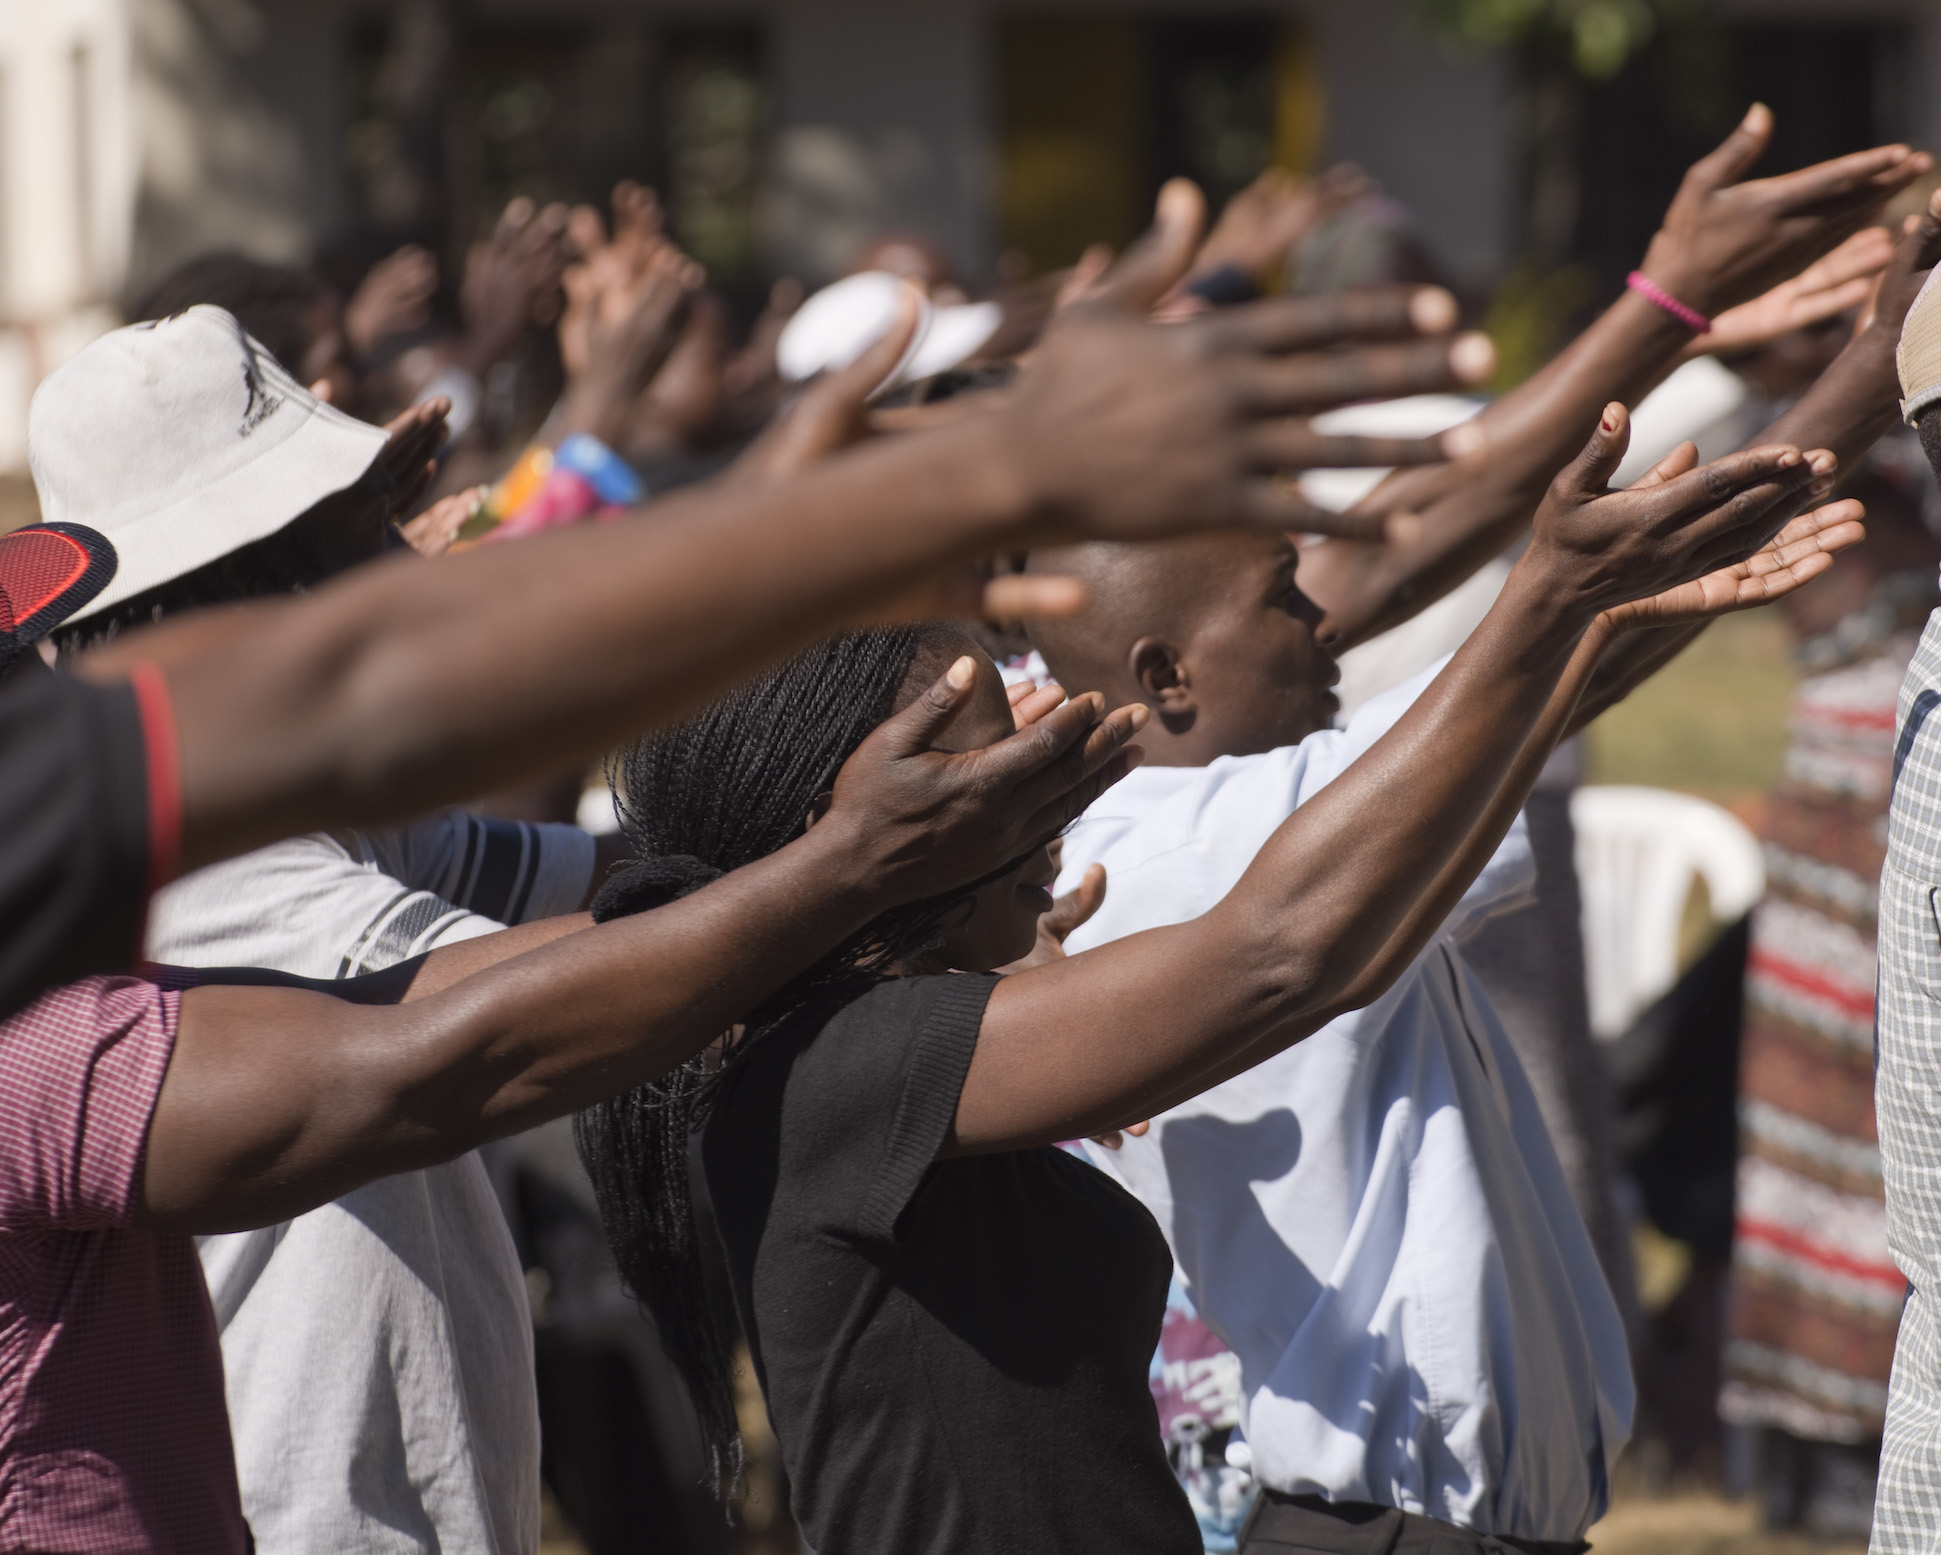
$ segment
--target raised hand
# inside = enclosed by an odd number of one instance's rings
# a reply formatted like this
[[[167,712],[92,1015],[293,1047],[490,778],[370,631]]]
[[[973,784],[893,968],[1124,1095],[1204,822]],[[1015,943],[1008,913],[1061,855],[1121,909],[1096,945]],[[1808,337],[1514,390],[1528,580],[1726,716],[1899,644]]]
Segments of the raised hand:
[[[1894,240],[1883,227],[1868,226],[1851,235],[1833,251],[1759,297],[1718,314],[1709,333],[1695,338],[1685,352],[1685,356],[1729,354],[1762,346],[1794,330],[1806,328],[1868,303],[1893,254]]]
[[[468,369],[478,374],[502,358],[530,326],[550,326],[558,317],[562,306],[561,279],[567,256],[568,208],[557,203],[541,208],[522,196],[509,202],[490,238],[472,246],[468,254],[460,290],[460,307],[467,331],[463,354]]]
[[[1832,567],[1834,555],[1864,540],[1864,505],[1850,498],[1800,515],[1751,557],[1645,599],[1634,601],[1605,612],[1604,620],[1614,632],[1693,624],[1778,601]]]
[[[1773,125],[1771,110],[1756,103],[1723,144],[1689,169],[1640,267],[1655,283],[1701,313],[1713,315],[1760,296],[1831,249],[1870,220],[1887,199],[1933,167],[1933,158],[1902,145],[1885,146],[1835,159],[1790,174],[1742,182],[1769,144]]]
[[[960,659],[916,701],[880,726],[843,765],[834,782],[828,818],[844,815],[857,822],[887,893],[927,895],[982,879],[1048,841],[1139,761],[1142,751],[1129,741],[1150,717],[1144,706],[1123,707],[1107,715],[1098,693],[1083,695],[996,745],[953,755],[935,748],[957,717],[970,703],[975,683],[975,660]]]
[[[1208,528],[1246,524],[1364,537],[1381,532],[1382,519],[1318,512],[1302,501],[1286,476],[1308,467],[1421,464],[1445,458],[1442,439],[1382,439],[1323,435],[1310,428],[1309,417],[1340,404],[1473,385],[1493,369],[1493,349],[1482,335],[1424,339],[1456,323],[1455,301],[1438,288],[1404,288],[1255,303],[1179,325],[1154,326],[1141,316],[1178,279],[1194,250],[1204,204],[1193,186],[1176,181],[1163,190],[1155,228],[1097,283],[1090,298],[1064,309],[1019,377],[1015,396],[991,418],[1008,461],[1039,500],[1042,536],[1135,539],[1178,530],[1183,515]]]
[[[780,414],[729,469],[730,480],[766,484],[792,476],[825,457],[870,435],[869,398],[886,382],[907,349],[920,317],[919,296],[914,287],[906,287],[903,306],[891,328],[846,367],[819,375]]]
[[[420,556],[431,559],[445,554],[455,541],[462,526],[479,511],[491,489],[489,485],[484,484],[441,498],[422,513],[399,526],[403,538]]]
[[[1280,168],[1270,168],[1228,202],[1192,263],[1194,275],[1204,275],[1226,267],[1236,268],[1259,281],[1283,261],[1306,234],[1376,186],[1360,168],[1344,162],[1313,178],[1298,178]]]
[[[1829,451],[1776,446],[1739,452],[1700,468],[1688,468],[1693,456],[1681,449],[1635,486],[1615,493],[1607,487],[1629,444],[1629,418],[1625,406],[1611,404],[1581,456],[1556,477],[1537,514],[1528,559],[1581,602],[1602,610],[1649,598],[1745,560],[1773,540],[1801,499],[1824,495],[1831,487],[1837,462]]]
[[[1863,315],[1856,335],[1870,335],[1890,349],[1897,347],[1906,317],[1934,265],[1941,260],[1941,190],[1935,192],[1920,215],[1909,217],[1883,271],[1873,297],[1871,308]]]
[[[568,304],[559,324],[560,354],[570,376],[561,429],[585,432],[614,443],[633,413],[636,398],[666,361],[679,335],[682,312],[705,278],[701,268],[666,241],[653,238],[629,258],[607,257],[570,266],[563,277]]]
[[[1038,919],[1034,947],[1025,957],[996,969],[1001,975],[1010,975],[1066,958],[1065,943],[1070,934],[1090,920],[1104,903],[1106,891],[1106,868],[1096,861],[1087,868],[1078,885],[1071,891],[1056,898],[1050,910]],[[1117,1142],[1107,1148],[1118,1148]]]
[[[417,503],[436,476],[435,457],[446,437],[446,419],[450,412],[450,401],[439,395],[409,408],[385,426],[390,440],[380,449],[366,478],[375,480],[385,495],[389,518],[397,521]]]
[[[375,345],[394,335],[420,328],[429,320],[431,301],[439,282],[436,258],[422,246],[410,243],[373,265],[344,307],[344,332],[358,358],[367,357]]]

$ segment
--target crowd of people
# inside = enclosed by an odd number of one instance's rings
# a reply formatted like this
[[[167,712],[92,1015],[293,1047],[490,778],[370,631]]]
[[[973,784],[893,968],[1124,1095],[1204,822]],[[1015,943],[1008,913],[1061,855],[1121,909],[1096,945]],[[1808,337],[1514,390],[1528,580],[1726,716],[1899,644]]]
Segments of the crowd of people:
[[[1941,1353],[1925,1283],[1941,1232],[1934,1116],[1941,862],[1941,626],[1921,505],[1876,524],[1869,451],[1905,421],[1941,472],[1941,192],[1890,218],[1933,160],[1902,145],[1754,178],[1773,120],[1761,106],[1687,176],[1622,295],[1532,379],[1485,401],[1495,358],[1409,239],[1360,175],[1265,176],[1210,223],[1198,190],[1172,182],[1136,245],[978,302],[921,239],[883,240],[822,294],[781,284],[745,332],[635,184],[601,211],[517,202],[471,255],[445,320],[432,255],[401,249],[344,298],[312,273],[219,253],[185,264],[39,388],[28,435],[43,522],[0,539],[0,1548],[45,1551],[537,1551],[544,1477],[595,1548],[715,1548],[745,1476],[751,1378],[778,1444],[788,1513],[815,1551],[1583,1551],[1634,1427],[1638,1323],[1607,1096],[1585,1016],[1560,772],[1576,734],[1729,613],[1781,600],[1813,645],[1830,728],[1849,695],[1900,699],[1892,757],[1865,791],[1820,773],[1854,856],[1815,863],[1834,823],[1802,800],[1767,965],[1881,869],[1880,1190],[1902,1290],[1845,1270],[1893,1390],[1812,1416],[1784,1346],[1829,1263],[1752,1257],[1726,1411],[1841,1444],[1884,1429],[1875,1550],[1924,1551],[1941,1538]],[[1866,1043],[1779,1003],[1747,1125],[1754,1154],[1857,1171]],[[537,1307],[633,1330],[663,1485],[590,1467],[623,1421],[534,1337]],[[1694,360],[1795,366],[1729,438],[1646,399]]]

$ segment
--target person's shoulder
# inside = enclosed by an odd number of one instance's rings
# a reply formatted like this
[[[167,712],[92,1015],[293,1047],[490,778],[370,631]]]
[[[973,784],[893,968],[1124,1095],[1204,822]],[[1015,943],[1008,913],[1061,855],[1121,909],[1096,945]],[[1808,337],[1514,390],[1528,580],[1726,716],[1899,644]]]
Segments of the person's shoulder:
[[[968,973],[898,976],[859,971],[841,976],[803,1001],[776,1022],[770,1034],[799,1045],[812,1040],[844,1040],[858,1035],[916,1030],[939,1013],[973,1002],[980,1010],[997,979],[995,974]]]

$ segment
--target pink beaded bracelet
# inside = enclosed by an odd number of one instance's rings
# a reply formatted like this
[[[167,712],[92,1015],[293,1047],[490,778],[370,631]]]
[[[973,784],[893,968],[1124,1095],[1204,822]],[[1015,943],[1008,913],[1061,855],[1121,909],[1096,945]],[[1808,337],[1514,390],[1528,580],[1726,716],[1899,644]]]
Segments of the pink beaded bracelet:
[[[1627,286],[1641,295],[1697,334],[1710,333],[1713,321],[1681,301],[1659,286],[1641,271],[1633,270],[1627,277]]]

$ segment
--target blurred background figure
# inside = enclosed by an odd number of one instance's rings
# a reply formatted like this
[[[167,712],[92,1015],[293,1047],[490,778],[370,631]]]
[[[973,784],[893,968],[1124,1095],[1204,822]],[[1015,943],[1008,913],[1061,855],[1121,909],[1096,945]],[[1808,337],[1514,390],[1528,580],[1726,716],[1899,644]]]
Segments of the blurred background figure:
[[[994,306],[997,326],[912,399],[988,381],[1140,231],[1162,179],[1191,176],[1221,215],[1166,317],[1274,293],[1436,280],[1496,339],[1499,393],[1527,379],[1619,292],[1685,167],[1759,97],[1780,126],[1760,175],[1894,139],[1941,144],[1941,10],[1923,0],[1718,5],[1678,0],[1261,0],[1211,14],[1196,6],[765,1],[724,14],[649,0],[299,4],[294,0],[44,0],[0,9],[0,528],[34,517],[23,430],[35,383],[103,329],[210,301],[233,311],[298,380],[353,416],[381,423],[436,397],[451,403],[439,478],[404,534],[424,553],[583,520],[720,473],[792,399],[777,345],[806,298],[869,271],[909,280],[940,310]],[[1847,483],[1871,508],[1868,543],[1785,609],[1731,619],[1555,762],[1531,805],[1543,900],[1488,927],[1472,954],[1506,1017],[1621,1302],[1636,1302],[1642,1439],[1627,1468],[1660,1490],[1693,1477],[1758,1495],[1685,1511],[1682,1526],[1750,1540],[1752,1520],[1848,1539],[1862,1534],[1899,1298],[1883,1252],[1871,1101],[1872,900],[1893,689],[1934,591],[1941,518],[1916,450],[1892,438]],[[650,1329],[620,1290],[572,1151],[557,1128],[504,1145],[490,1163],[528,1275],[559,1550],[794,1550],[786,1486],[747,1392],[752,1495],[729,1530],[696,1498],[693,1423]],[[1613,1005],[1599,991],[1613,948],[1575,795],[1622,785],[1702,800],[1760,854],[1765,896],[1750,918],[1695,883],[1681,903],[1666,975]],[[1710,458],[1770,420],[1839,352],[1864,305],[1833,282],[1838,308],[1679,368],[1658,406]],[[1228,1354],[1183,1302],[1154,1376],[1184,1461],[1233,1422]],[[1508,568],[1497,560],[1417,619],[1346,656],[1344,701],[1367,697],[1461,641]],[[577,769],[477,808],[510,819],[613,824],[597,775]],[[1625,1541],[1623,1501],[1599,1548],[1671,1548]],[[1453,423],[1482,400],[1412,409]],[[1027,674],[1021,641],[991,640]]]

